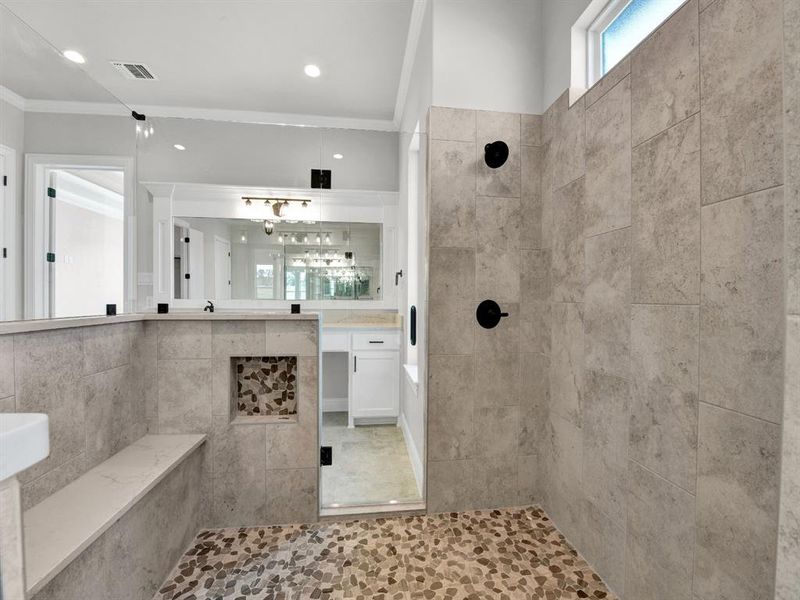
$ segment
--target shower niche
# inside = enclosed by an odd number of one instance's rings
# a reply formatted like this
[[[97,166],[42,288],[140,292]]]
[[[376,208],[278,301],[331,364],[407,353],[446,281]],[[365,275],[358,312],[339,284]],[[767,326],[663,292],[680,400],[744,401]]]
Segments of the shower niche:
[[[297,422],[298,380],[297,374],[298,356],[253,356],[231,357],[231,396],[233,423],[274,422]]]

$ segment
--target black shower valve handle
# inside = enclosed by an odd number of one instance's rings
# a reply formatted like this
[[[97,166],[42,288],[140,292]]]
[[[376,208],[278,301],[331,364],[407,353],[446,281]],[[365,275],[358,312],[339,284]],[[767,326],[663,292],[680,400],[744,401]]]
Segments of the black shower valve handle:
[[[502,311],[498,303],[493,300],[488,299],[481,302],[478,306],[476,312],[476,318],[480,326],[486,329],[491,329],[497,326],[502,318],[509,316],[509,313]]]

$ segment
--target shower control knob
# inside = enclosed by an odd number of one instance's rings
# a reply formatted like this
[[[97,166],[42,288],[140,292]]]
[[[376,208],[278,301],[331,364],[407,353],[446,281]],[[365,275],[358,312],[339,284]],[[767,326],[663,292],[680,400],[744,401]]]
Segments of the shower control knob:
[[[510,316],[507,312],[503,312],[497,302],[493,300],[488,299],[481,302],[478,306],[476,312],[476,318],[480,326],[486,329],[491,329],[497,326],[502,318]]]

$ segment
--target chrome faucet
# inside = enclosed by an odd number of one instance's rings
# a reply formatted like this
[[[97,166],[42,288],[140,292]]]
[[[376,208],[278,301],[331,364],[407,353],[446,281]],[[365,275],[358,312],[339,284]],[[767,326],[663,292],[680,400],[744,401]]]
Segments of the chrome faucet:
[[[202,311],[207,312],[214,313],[215,308],[213,302],[209,300],[207,300],[207,304]]]

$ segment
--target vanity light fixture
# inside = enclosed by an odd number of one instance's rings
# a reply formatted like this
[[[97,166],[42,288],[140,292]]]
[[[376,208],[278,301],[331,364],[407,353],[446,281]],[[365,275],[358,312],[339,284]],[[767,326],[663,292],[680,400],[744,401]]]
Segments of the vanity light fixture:
[[[304,71],[307,76],[312,78],[316,78],[320,76],[321,72],[320,68],[316,65],[312,64],[308,64],[304,66]]]
[[[321,236],[318,232],[316,235],[316,242],[319,244],[321,240]]]
[[[71,49],[63,50],[63,56],[69,60],[75,63],[80,64],[84,64],[86,61],[83,55],[79,52]]]
[[[332,155],[334,159],[339,160],[343,159],[343,154],[340,153],[336,153]]]
[[[246,206],[250,206],[252,205],[252,201],[249,199],[245,199],[245,204]]]
[[[263,224],[265,234],[268,236],[271,236],[274,230],[274,225],[273,221],[265,220]]]
[[[186,147],[181,144],[174,144],[173,148],[174,147],[177,150],[182,151],[186,150]]]
[[[279,243],[283,243],[284,242],[284,238],[283,234],[279,234],[278,239]]]
[[[240,238],[240,240],[242,243],[246,243],[247,241],[247,235],[245,230],[242,230]]]
[[[331,243],[331,238],[329,233],[326,233],[325,236],[325,242],[329,244]]]

